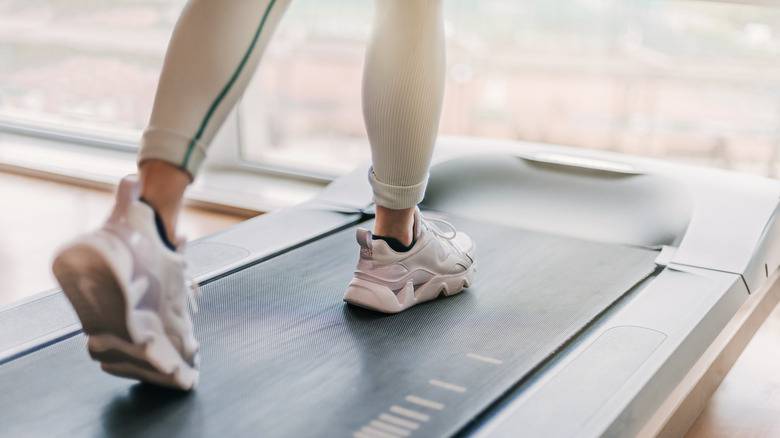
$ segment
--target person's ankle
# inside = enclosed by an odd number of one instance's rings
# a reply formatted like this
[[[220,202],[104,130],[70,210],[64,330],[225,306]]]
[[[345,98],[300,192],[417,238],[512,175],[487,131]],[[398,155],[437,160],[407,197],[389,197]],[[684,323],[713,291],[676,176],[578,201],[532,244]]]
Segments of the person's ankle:
[[[192,180],[192,176],[183,169],[162,160],[150,159],[141,163],[139,167],[139,174],[141,182],[141,197],[155,212],[162,224],[161,231],[161,237],[167,238],[170,244],[171,239],[175,239],[175,227],[185,190]]]
[[[176,246],[171,239],[174,232],[172,228],[167,227],[165,221],[161,215],[155,207],[147,200],[142,196],[139,201],[149,206],[153,210],[154,214],[155,224],[160,238],[164,245],[169,249],[173,251],[176,251]]]
[[[397,239],[395,238],[378,235],[372,235],[372,240],[382,240],[386,242],[390,248],[396,252],[407,252],[413,248],[415,242],[413,240],[410,245],[406,245]]]
[[[402,245],[406,247],[411,247],[414,241],[414,215],[415,207],[399,210],[386,208],[381,206],[376,206],[376,217],[373,234],[388,239],[395,239]]]

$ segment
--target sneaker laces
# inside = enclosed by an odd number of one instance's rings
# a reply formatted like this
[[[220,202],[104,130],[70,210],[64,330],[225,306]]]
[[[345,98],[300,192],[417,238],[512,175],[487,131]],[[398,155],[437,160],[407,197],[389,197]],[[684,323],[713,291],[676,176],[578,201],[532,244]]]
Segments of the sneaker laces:
[[[457,236],[457,231],[455,227],[450,223],[442,219],[425,217],[424,219],[421,214],[422,223],[426,225],[426,228],[437,236],[450,241]],[[451,234],[442,232],[436,225],[430,226],[432,224],[440,224],[445,226],[451,230]]]
[[[200,290],[200,286],[197,281],[188,274],[184,274],[186,275],[184,282],[185,286],[185,290],[187,294],[187,300],[193,313],[198,313],[198,297],[199,299],[201,294]]]
[[[201,297],[201,293],[199,285],[191,275],[187,271],[185,267],[185,280],[187,299],[188,304],[193,311],[193,313],[198,313],[197,299]],[[187,239],[183,236],[178,236],[176,239],[176,248],[175,252],[184,256],[184,249],[186,246]]]
[[[197,299],[201,297],[201,291],[199,285],[193,278],[188,276],[186,281],[187,289],[186,287],[187,296],[187,300],[194,313],[197,313],[198,311]]]

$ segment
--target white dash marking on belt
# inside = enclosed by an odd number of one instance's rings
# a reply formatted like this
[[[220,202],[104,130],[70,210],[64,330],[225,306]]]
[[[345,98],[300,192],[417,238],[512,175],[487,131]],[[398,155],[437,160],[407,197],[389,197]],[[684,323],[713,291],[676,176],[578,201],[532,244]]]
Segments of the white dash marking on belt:
[[[398,438],[398,435],[396,435],[384,432],[368,426],[364,426],[359,432],[368,435],[373,438]]]
[[[379,419],[387,423],[396,424],[394,425],[404,427],[408,429],[415,430],[420,429],[420,424],[413,421],[405,420],[403,418],[399,418],[394,415],[386,414],[379,415]]]
[[[467,388],[457,385],[433,379],[432,378],[429,382],[430,385],[435,386],[452,391],[461,393],[466,392]]]
[[[425,414],[409,409],[394,405],[390,408],[390,412],[410,418],[416,420],[420,421],[425,422],[429,421],[430,417],[429,415]]]
[[[415,404],[437,410],[443,410],[445,406],[441,403],[421,398],[413,395],[406,396],[406,401]]]
[[[395,434],[399,436],[403,436],[406,437],[410,435],[410,431],[383,422],[378,420],[372,420],[369,424],[371,427]]]
[[[478,360],[489,363],[496,364],[502,364],[503,362],[501,360],[489,357],[479,355],[471,353],[468,353],[467,356],[468,357],[472,359]]]
[[[379,419],[385,422],[393,424],[407,428],[413,430],[419,429],[419,423],[403,419],[389,414],[384,413],[379,416]]]

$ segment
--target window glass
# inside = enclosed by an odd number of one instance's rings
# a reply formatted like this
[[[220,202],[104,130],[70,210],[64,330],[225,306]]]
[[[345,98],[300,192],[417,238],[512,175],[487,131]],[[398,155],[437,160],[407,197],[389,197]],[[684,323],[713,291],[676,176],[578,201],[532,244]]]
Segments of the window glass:
[[[770,7],[697,1],[623,0],[445,0],[448,70],[440,134],[512,139],[618,151],[698,164],[705,164],[774,176],[778,152],[780,120],[780,10]],[[344,172],[369,156],[360,107],[360,89],[362,62],[371,19],[370,1],[296,0],[283,20],[243,104],[243,157],[252,161],[324,172]]]
[[[780,9],[750,4],[688,0],[444,0],[447,38],[447,82],[440,130],[442,134],[525,140],[623,152],[774,176],[780,145]],[[136,140],[148,121],[159,71],[170,34],[185,0],[1,0],[0,5],[0,119]],[[241,156],[250,163],[335,175],[345,172],[369,156],[360,105],[362,65],[371,19],[371,0],[293,0],[241,105]]]
[[[290,5],[265,53],[257,73],[244,95],[240,117],[242,154],[245,159],[269,165],[335,175],[349,171],[361,161],[370,157],[361,110],[361,89],[363,61],[371,23],[372,2],[363,0],[294,0]]]
[[[0,118],[26,124],[137,140],[148,121],[161,64],[172,28],[184,2],[179,0],[0,0]]]

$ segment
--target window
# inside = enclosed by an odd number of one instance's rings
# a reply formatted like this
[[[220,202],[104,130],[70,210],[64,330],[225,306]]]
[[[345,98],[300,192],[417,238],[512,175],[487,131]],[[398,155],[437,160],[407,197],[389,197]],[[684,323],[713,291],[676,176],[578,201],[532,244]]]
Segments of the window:
[[[780,148],[780,9],[767,6],[694,0],[445,0],[448,68],[441,134],[522,140],[608,150],[776,176]],[[149,117],[155,87],[167,42],[184,0],[7,0],[0,2],[0,123],[23,125],[30,131],[57,129],[80,135],[93,135],[134,148]],[[239,136],[228,138],[229,147],[239,147],[242,164],[336,177],[369,157],[360,104],[362,65],[371,20],[372,2],[365,0],[293,0],[238,110]]]
[[[82,134],[87,133],[126,141],[127,145],[136,145],[141,132],[148,121],[160,68],[170,33],[184,1],[168,0],[113,1],[91,0],[69,1],[59,0],[7,0],[0,3],[0,118],[7,122],[47,129],[63,130]]]
[[[445,99],[440,134],[512,139],[618,151],[698,164],[706,164],[774,176],[780,145],[780,9],[722,2],[637,0],[445,0],[448,70]],[[367,2],[295,0],[281,24],[242,106],[242,153],[247,160],[328,173],[342,173],[369,156],[360,110],[360,82],[363,56],[371,17]]]

